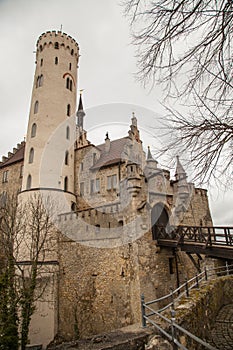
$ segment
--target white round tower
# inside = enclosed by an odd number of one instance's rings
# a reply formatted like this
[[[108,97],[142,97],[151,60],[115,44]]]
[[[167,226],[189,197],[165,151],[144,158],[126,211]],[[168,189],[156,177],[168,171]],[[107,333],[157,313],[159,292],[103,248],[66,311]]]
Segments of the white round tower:
[[[36,54],[36,67],[32,92],[30,112],[28,125],[24,163],[24,171],[21,196],[29,192],[41,190],[63,192],[69,206],[76,202],[74,192],[74,144],[76,125],[75,117],[76,103],[77,79],[77,67],[79,56],[79,48],[77,43],[73,38],[66,34],[59,31],[50,31],[41,35],[37,41]]]

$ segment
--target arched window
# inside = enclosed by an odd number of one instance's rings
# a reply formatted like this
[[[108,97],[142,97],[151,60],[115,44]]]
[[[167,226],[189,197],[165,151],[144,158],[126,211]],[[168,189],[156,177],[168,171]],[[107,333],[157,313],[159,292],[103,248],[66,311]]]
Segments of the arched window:
[[[118,223],[118,227],[123,227],[123,220],[119,220]]]
[[[68,125],[66,128],[66,139],[69,140],[70,138],[70,129]]]
[[[72,202],[71,207],[71,211],[75,211],[76,209],[76,203],[74,202]]]
[[[36,84],[36,89],[39,85],[39,77],[37,77]]]
[[[27,178],[27,182],[26,187],[27,190],[31,189],[32,178],[30,174],[29,174]]]
[[[39,78],[39,85],[40,87],[44,84],[43,83],[44,78],[42,74]]]
[[[68,179],[67,175],[64,179],[64,191],[67,192],[68,190]]]
[[[29,154],[29,163],[33,163],[34,155],[34,150],[35,149],[31,148]]]
[[[71,111],[71,107],[69,103],[67,106],[67,116],[70,116]]]
[[[39,107],[39,103],[37,100],[34,105],[34,114],[37,114],[38,112]]]
[[[59,43],[57,42],[55,42],[54,47],[55,49],[59,49]]]
[[[31,137],[35,137],[36,135],[37,126],[36,123],[33,123],[31,130]]]
[[[70,91],[72,91],[72,80],[70,78],[70,82],[69,87]]]
[[[69,89],[70,85],[70,81],[69,77],[67,77],[66,82],[66,88]]]
[[[58,63],[58,57],[55,57],[55,65],[59,64]]]
[[[71,55],[73,56],[74,52],[73,48],[71,51]]]
[[[65,153],[65,165],[68,165],[69,157],[69,153],[67,150]]]

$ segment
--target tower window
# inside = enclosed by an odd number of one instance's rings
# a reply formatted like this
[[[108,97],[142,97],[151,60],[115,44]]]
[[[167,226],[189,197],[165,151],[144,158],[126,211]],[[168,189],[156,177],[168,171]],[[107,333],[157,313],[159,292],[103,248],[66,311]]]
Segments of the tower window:
[[[59,43],[57,42],[55,42],[54,47],[55,49],[59,49]]]
[[[43,58],[41,58],[40,65],[41,66],[43,66]]]
[[[69,103],[67,106],[67,116],[70,116],[71,111],[71,107]]]
[[[42,45],[41,44],[39,48],[41,52],[43,49]]]
[[[8,182],[8,175],[9,171],[7,170],[3,172],[3,176],[2,181],[3,183]]]
[[[84,167],[83,162],[81,162],[80,165],[80,170],[83,171]]]
[[[64,191],[67,192],[68,190],[68,179],[67,175],[64,179]]]
[[[34,157],[34,148],[31,148],[29,154],[29,163],[33,163]]]
[[[80,185],[80,196],[82,197],[84,194],[84,182],[81,182]]]
[[[69,62],[69,70],[71,70],[72,66],[71,62],[70,64]]]
[[[20,170],[20,178],[24,177],[23,176],[23,171],[24,167],[25,166],[21,165]]]
[[[74,52],[73,48],[71,51],[71,55],[73,56]]]
[[[66,88],[70,90],[71,92],[72,90],[72,79],[69,78],[69,76],[66,80]]]
[[[58,57],[55,57],[55,65],[59,64],[58,63]]]
[[[38,112],[39,107],[39,103],[37,100],[34,105],[34,114],[37,114]]]
[[[36,84],[36,88],[41,87],[43,84],[43,75],[41,75],[37,77]]]
[[[36,133],[37,127],[36,123],[33,123],[31,130],[31,136],[32,138],[36,136]]]
[[[69,158],[68,160],[69,156],[69,152],[67,150],[65,153],[65,165],[68,165],[68,162]]]
[[[68,125],[66,128],[66,139],[69,140],[70,138],[70,129]]]
[[[27,190],[31,189],[32,178],[30,174],[29,174],[27,178],[27,182],[26,187]]]

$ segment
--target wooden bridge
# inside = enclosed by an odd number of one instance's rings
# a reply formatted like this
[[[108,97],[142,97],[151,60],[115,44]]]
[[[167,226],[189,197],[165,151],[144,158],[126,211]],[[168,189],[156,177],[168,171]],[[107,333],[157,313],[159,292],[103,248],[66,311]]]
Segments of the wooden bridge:
[[[159,246],[169,247],[174,248],[179,247],[183,251],[189,254],[198,254],[213,257],[227,259],[233,259],[233,227],[224,227],[180,226],[172,227],[156,226],[156,234],[155,238]]]

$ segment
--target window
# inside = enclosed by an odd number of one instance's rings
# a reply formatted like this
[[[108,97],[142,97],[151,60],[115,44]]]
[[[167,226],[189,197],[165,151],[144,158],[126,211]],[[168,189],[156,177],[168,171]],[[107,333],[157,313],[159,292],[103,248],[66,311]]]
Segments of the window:
[[[68,165],[69,161],[69,153],[67,150],[65,153],[65,165]]]
[[[66,80],[66,88],[69,89],[69,80],[70,82],[69,76]]]
[[[123,227],[123,220],[119,220],[118,223],[118,227]]]
[[[169,270],[170,274],[174,274],[174,258],[169,258]]]
[[[36,133],[37,127],[36,123],[33,123],[31,130],[31,136],[32,138],[36,136]]]
[[[98,225],[95,225],[95,232],[98,233],[100,232],[100,225],[96,224]]]
[[[23,176],[23,171],[24,167],[25,166],[21,165],[20,170],[20,178],[24,177]]]
[[[70,138],[70,129],[68,125],[66,128],[66,139],[69,140]]]
[[[41,58],[40,65],[41,66],[43,66],[43,58]]]
[[[72,202],[71,207],[71,211],[75,211],[76,209],[76,203],[74,202]]]
[[[80,195],[81,197],[84,196],[84,182],[81,182],[80,185]]]
[[[67,175],[64,179],[64,191],[67,192],[68,190],[68,179]]]
[[[91,180],[90,185],[90,192],[92,195],[95,191],[94,186],[94,180]]]
[[[95,189],[98,194],[100,191],[100,179],[96,179],[96,188]]]
[[[71,70],[72,66],[71,62],[70,64],[69,62],[69,70]]]
[[[97,154],[95,153],[93,153],[93,166],[96,162],[97,158]]]
[[[41,75],[37,77],[36,84],[36,88],[41,87],[43,84],[43,75]]]
[[[80,171],[83,171],[84,167],[83,162],[81,162],[80,165]]]
[[[39,107],[39,103],[37,100],[34,105],[34,114],[37,114],[38,112]]]
[[[43,49],[42,45],[41,44],[39,48],[41,52]]]
[[[71,51],[71,55],[73,56],[74,52],[73,48]]]
[[[71,107],[69,103],[67,106],[67,116],[70,116],[71,111]]]
[[[54,47],[55,49],[59,49],[59,43],[57,42],[55,42]]]
[[[0,198],[0,205],[3,209],[6,205],[7,199],[7,192],[4,191],[1,195]]]
[[[112,176],[108,176],[107,179],[107,189],[109,190],[118,188],[117,187],[117,175],[110,175]]]
[[[29,154],[29,163],[33,163],[34,157],[34,150],[35,149],[31,148]]]
[[[27,190],[31,189],[32,178],[30,174],[29,174],[27,178],[27,182],[26,187]]]
[[[66,83],[66,88],[70,90],[71,92],[72,90],[72,79],[71,79],[68,77],[67,76]]]
[[[3,176],[2,181],[3,183],[8,182],[8,175],[9,171],[7,170],[3,172]]]
[[[55,57],[55,65],[59,64],[58,63],[58,57]]]

